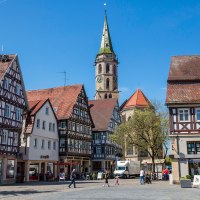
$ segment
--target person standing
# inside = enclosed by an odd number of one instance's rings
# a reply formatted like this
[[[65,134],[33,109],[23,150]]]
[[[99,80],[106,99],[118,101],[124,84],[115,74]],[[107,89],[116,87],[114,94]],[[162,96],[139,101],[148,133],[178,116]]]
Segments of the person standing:
[[[119,176],[117,175],[115,176],[116,182],[115,180],[115,185],[119,185]]]
[[[108,171],[105,171],[105,182],[103,186],[104,188],[106,183],[108,187],[110,187],[108,183],[108,175],[109,177]]]
[[[74,184],[74,188],[76,188],[75,180],[76,178],[76,171],[74,168],[71,173],[70,180],[71,178],[71,181],[69,185],[68,184],[69,189],[73,183]]]
[[[140,183],[141,185],[144,184],[144,170],[142,168],[140,171]]]

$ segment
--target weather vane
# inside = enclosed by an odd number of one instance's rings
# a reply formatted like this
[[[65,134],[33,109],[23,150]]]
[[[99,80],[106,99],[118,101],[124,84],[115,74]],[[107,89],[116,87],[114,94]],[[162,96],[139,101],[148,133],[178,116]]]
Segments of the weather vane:
[[[106,0],[104,2],[104,11],[106,15]]]

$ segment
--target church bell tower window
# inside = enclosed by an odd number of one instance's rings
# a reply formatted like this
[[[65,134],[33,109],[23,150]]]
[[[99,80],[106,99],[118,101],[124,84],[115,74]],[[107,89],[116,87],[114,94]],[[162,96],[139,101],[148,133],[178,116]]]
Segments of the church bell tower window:
[[[106,73],[109,73],[110,69],[110,67],[108,63],[106,65]]]
[[[106,81],[106,89],[109,90],[109,78],[107,78]]]
[[[98,74],[101,74],[102,72],[102,66],[103,65],[99,64],[98,69]]]

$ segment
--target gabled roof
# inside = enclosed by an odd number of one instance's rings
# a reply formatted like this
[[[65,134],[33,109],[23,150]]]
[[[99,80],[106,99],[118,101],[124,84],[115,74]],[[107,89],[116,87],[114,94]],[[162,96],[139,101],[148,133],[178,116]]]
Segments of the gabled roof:
[[[110,53],[114,53],[111,40],[109,29],[107,19],[107,17],[105,13],[104,22],[103,31],[102,35],[101,44],[99,51],[98,55],[99,54]]]
[[[168,79],[167,83],[167,87],[166,104],[171,104],[176,103],[174,104],[180,103],[178,104],[185,103],[200,103],[200,58],[199,54],[194,56],[176,56],[172,57],[170,67]]]
[[[49,102],[50,105],[52,109],[53,113],[56,119],[56,116],[52,107],[51,103],[49,99],[43,99],[45,100],[29,101],[28,100],[30,110],[29,111],[28,115],[26,119],[25,133],[29,134],[32,133],[33,128],[35,120],[35,116],[38,111],[47,103],[45,102]]]
[[[112,117],[113,111],[118,102],[117,99],[101,99],[97,100],[89,100],[89,104],[91,108],[90,109],[91,114],[95,127],[94,129],[93,127],[93,131],[104,131],[108,130],[109,124],[110,121]]]
[[[80,93],[83,87],[83,85],[79,84],[81,85],[75,85],[59,87],[52,88],[46,89],[37,90],[27,91],[27,95],[29,100],[31,101],[44,100],[48,98],[49,98],[51,103],[53,107],[57,109],[56,115],[58,120],[63,119],[68,119],[70,116],[73,110],[74,104],[76,103],[78,96]]]
[[[151,103],[150,102],[144,94],[140,89],[137,89],[131,97],[122,104],[121,109],[121,110],[125,109],[129,109],[134,107],[139,108],[143,108],[151,106]]]
[[[192,81],[196,80],[200,80],[200,55],[197,55],[193,56],[173,56],[171,60],[170,68],[168,77],[168,81],[183,81],[192,80]]]
[[[0,80],[1,80],[6,72],[6,71],[9,67],[11,63],[12,63],[16,56],[17,55],[11,54],[9,55],[0,55],[1,56],[0,63]],[[8,58],[4,60],[3,57],[6,57],[4,56],[8,57]]]

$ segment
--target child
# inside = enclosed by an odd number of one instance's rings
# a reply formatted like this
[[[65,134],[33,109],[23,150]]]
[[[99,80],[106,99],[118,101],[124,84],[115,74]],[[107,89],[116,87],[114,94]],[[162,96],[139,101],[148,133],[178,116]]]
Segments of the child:
[[[119,176],[117,175],[115,176],[116,182],[115,180],[115,185],[119,185]]]

